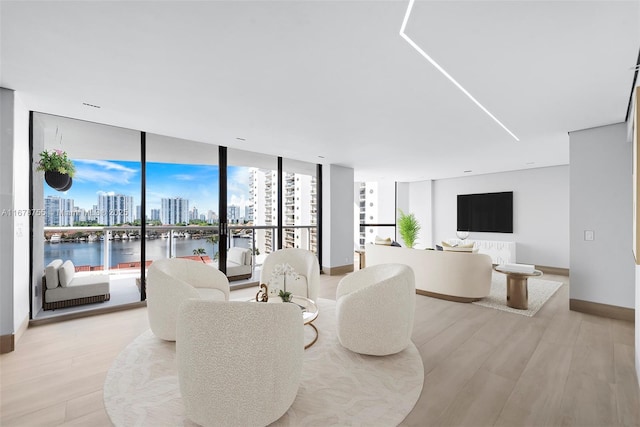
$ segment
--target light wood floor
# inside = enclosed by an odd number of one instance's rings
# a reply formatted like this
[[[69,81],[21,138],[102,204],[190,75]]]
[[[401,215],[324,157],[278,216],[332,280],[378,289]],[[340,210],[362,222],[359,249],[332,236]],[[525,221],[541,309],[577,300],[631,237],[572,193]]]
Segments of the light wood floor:
[[[416,316],[413,340],[422,355],[425,371],[424,389],[416,406],[403,422],[402,426],[588,426],[640,426],[640,397],[634,369],[634,328],[633,323],[602,318],[568,311],[568,277],[545,275],[548,280],[560,280],[567,284],[532,318],[467,304],[449,302],[417,295]],[[131,310],[29,328],[17,345],[17,351],[0,356],[0,426],[53,426],[58,425],[111,426],[102,402],[102,388],[107,370],[118,353],[137,336],[149,328],[145,308]],[[333,299],[339,277],[322,276],[321,297]],[[232,298],[249,297],[255,292],[252,288],[232,292]]]

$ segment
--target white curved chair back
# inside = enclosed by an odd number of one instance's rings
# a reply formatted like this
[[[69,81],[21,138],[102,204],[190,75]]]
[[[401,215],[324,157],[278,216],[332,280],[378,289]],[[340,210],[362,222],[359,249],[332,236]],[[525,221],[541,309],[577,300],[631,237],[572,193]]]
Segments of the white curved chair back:
[[[320,270],[318,260],[316,256],[313,252],[303,249],[297,248],[288,248],[275,251],[268,255],[263,263],[261,273],[260,282],[268,284],[272,278],[273,270],[279,265],[287,263],[300,275],[305,277],[306,281],[306,286],[297,286],[295,281],[287,281],[287,290],[296,295],[302,296],[310,299],[316,301],[318,297],[320,278]]]
[[[179,306],[182,301],[190,298],[203,299],[202,290],[218,290],[210,297],[229,300],[229,281],[223,273],[211,266],[193,260],[177,258],[171,258],[154,261],[148,269],[146,284],[147,296],[147,309],[150,326],[153,333],[160,338],[169,341],[176,341],[176,323]]]
[[[276,304],[264,303],[188,300],[182,303],[178,317],[176,350],[179,382],[186,415],[189,419],[203,426],[265,426],[280,418],[288,409],[295,399],[301,380],[304,346],[302,313],[297,305],[284,303]]]
[[[346,276],[339,282],[336,293],[337,334],[340,343],[346,348],[357,353],[380,356],[392,354],[402,351],[409,345],[413,329],[415,309],[415,279],[413,271],[409,266],[401,264],[381,264],[356,271]]]

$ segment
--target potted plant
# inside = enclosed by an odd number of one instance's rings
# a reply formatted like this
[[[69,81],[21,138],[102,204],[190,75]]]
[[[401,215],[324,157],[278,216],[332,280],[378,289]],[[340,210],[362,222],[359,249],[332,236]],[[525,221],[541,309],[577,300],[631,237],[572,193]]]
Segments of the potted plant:
[[[400,215],[399,216],[397,224],[399,228],[400,235],[408,248],[413,248],[414,244],[417,239],[418,234],[421,228],[419,223],[415,217],[413,213],[407,215],[400,209],[398,209]]]
[[[40,158],[36,171],[45,171],[45,180],[49,186],[59,191],[66,191],[72,186],[72,180],[75,170],[74,164],[68,157],[66,152],[56,149],[51,151],[45,150],[40,153]]]

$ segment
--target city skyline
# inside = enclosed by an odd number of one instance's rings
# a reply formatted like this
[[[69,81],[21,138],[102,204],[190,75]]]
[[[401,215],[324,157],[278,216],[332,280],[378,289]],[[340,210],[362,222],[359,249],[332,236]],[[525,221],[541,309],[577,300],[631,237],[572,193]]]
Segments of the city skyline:
[[[219,186],[218,165],[171,164],[147,162],[146,171],[147,196],[146,216],[151,217],[151,209],[161,209],[161,198],[170,198],[181,197],[189,200],[190,209],[196,207],[202,214],[210,210],[218,214]],[[120,194],[134,197],[134,207],[140,205],[141,167],[139,162],[107,160],[95,160],[73,159],[76,169],[71,189],[65,192],[59,192],[45,185],[44,196],[57,196],[73,200],[76,207],[89,210],[98,204],[99,195],[108,194]],[[239,206],[243,213],[249,202],[249,167],[228,166],[228,204]]]

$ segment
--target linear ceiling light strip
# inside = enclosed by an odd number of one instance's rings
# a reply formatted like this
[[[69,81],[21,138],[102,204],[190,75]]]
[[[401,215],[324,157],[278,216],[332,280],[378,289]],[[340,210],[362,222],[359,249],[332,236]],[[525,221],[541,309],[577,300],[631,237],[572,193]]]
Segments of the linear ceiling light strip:
[[[406,26],[414,4],[415,0],[410,0],[399,34],[404,39],[419,53],[427,60],[459,89],[484,112],[499,125],[517,141],[520,139],[512,132],[489,111],[478,101],[459,83],[445,70],[423,50],[405,33]]]

